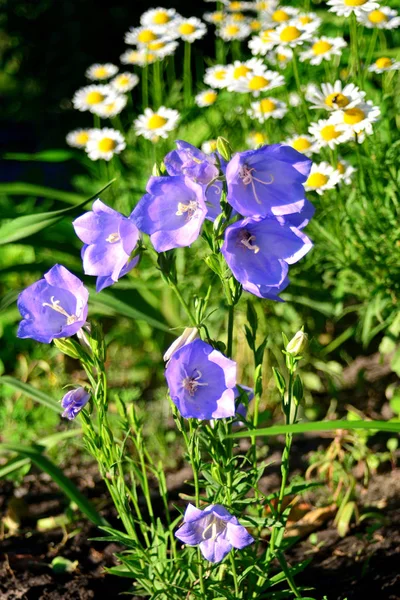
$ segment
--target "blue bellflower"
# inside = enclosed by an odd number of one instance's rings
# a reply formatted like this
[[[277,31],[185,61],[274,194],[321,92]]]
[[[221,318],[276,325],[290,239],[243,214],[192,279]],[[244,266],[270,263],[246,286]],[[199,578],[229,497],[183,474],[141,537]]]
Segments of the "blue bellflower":
[[[200,550],[205,559],[213,563],[217,563],[223,560],[225,557],[233,548],[242,549],[254,542],[253,538],[243,526],[239,522],[237,518],[229,513],[222,505],[210,505],[203,510],[198,509],[193,504],[188,504],[184,517],[184,523],[174,535],[185,544],[192,546],[199,545]]]
[[[174,248],[190,246],[198,237],[207,212],[203,186],[194,182],[190,178],[183,176],[172,176],[170,177],[150,177],[147,186],[147,194],[143,196],[131,215],[140,231],[150,235],[152,243],[157,252],[163,252]]]
[[[234,154],[226,169],[226,176],[228,191],[227,201],[239,213],[244,216],[256,217],[289,215],[303,211],[307,202],[303,184],[307,179],[311,166],[311,160],[289,146],[279,144],[275,144],[256,149]]]
[[[70,337],[77,333],[86,322],[88,307],[88,300],[89,294],[82,281],[61,265],[55,265],[38,281],[22,291],[18,298],[18,308],[23,318],[19,325],[17,336],[21,338],[31,338],[43,343],[49,343],[55,338],[63,338]]]
[[[208,344],[199,338],[175,351],[170,359],[165,372],[171,398],[182,416],[186,418],[210,419],[230,417],[235,415],[236,363],[228,358]]]
[[[98,292],[114,283],[137,265],[140,256],[137,256],[130,261],[130,257],[136,246],[139,238],[139,231],[131,218],[125,217],[99,200],[93,203],[92,210],[78,217],[73,223],[76,234],[84,244],[82,251],[83,266],[85,274],[97,276],[96,288]]]
[[[289,265],[297,262],[312,248],[312,241],[301,231],[273,218],[257,219],[246,218],[231,225],[226,229],[224,242],[221,251],[234,276],[242,285],[245,290],[259,297],[279,300],[278,295],[289,283],[288,275]]]
[[[62,417],[72,420],[76,418],[77,414],[80,412],[90,399],[90,395],[83,387],[78,387],[78,388],[71,390],[65,394],[61,401],[61,405],[64,410]]]

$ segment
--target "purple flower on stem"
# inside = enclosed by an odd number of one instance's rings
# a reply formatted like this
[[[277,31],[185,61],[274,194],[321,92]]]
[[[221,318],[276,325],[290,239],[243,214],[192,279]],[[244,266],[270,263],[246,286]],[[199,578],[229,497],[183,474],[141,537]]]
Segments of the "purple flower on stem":
[[[98,199],[93,203],[92,210],[78,217],[73,223],[76,235],[85,243],[82,249],[83,266],[85,274],[97,276],[96,291],[100,291],[118,281],[118,279],[135,267],[139,259],[139,255],[130,260],[131,255],[137,244],[139,237],[139,232],[133,220],[122,215],[106,205]]]
[[[207,210],[205,203],[204,188],[187,177],[183,176],[172,176],[170,177],[151,177],[147,185],[147,194],[143,196],[131,215],[140,230],[150,235],[152,243],[157,252],[167,251],[173,248],[189,246],[198,238]]]
[[[311,161],[289,146],[274,144],[259,149],[236,153],[227,165],[226,175],[228,190],[227,200],[236,211],[242,215],[251,217],[272,215],[279,216],[300,212],[303,208],[306,201],[303,184],[306,180],[311,167]]]
[[[71,390],[65,394],[61,401],[61,405],[64,410],[62,414],[63,417],[71,420],[75,419],[77,415],[83,408],[86,405],[90,398],[90,394],[82,387],[78,387],[78,388]]]
[[[235,415],[235,408],[236,363],[225,356],[200,339],[197,339],[177,350],[171,357],[165,372],[171,398],[182,416],[186,418],[209,419],[230,417]]]
[[[225,239],[221,251],[234,276],[242,285],[245,290],[257,296],[280,301],[277,295],[289,284],[288,274],[289,265],[297,262],[312,248],[312,241],[301,231],[273,218],[259,219],[246,218],[231,225],[225,230]]]
[[[201,552],[205,559],[213,563],[217,563],[223,560],[225,557],[233,548],[242,549],[254,542],[253,538],[243,526],[239,522],[237,518],[229,513],[222,505],[210,505],[203,510],[198,509],[193,504],[188,504],[185,512],[183,524],[174,535],[185,544],[192,546],[199,545]]]
[[[70,337],[78,332],[86,322],[88,309],[87,305],[89,294],[82,281],[61,265],[55,265],[38,281],[22,291],[18,298],[18,308],[23,318],[19,325],[17,336],[21,338],[31,338],[43,343],[49,343],[55,338],[61,338]]]

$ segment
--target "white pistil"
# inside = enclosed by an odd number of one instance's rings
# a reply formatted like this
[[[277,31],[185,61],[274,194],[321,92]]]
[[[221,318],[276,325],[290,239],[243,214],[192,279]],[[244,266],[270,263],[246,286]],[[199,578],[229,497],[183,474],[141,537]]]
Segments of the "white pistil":
[[[215,540],[220,533],[224,530],[224,523],[220,521],[218,521],[214,516],[211,521],[207,526],[202,533],[202,537],[204,540],[208,539]],[[211,528],[211,536],[207,537],[207,533]]]
[[[256,235],[252,235],[247,231],[242,231],[240,237],[240,243],[242,244],[248,249],[254,252],[254,254],[257,254],[260,250],[259,246],[258,246],[252,243],[256,240]]]
[[[272,174],[270,175],[271,179],[270,181],[264,181],[258,178],[253,175],[253,171],[255,171],[254,167],[251,168],[247,165],[243,165],[239,172],[239,176],[243,181],[244,185],[248,185],[251,184],[254,195],[257,203],[262,204],[257,195],[256,189],[255,188],[254,181],[264,185],[271,185],[274,181],[274,177]]]
[[[182,382],[183,388],[187,390],[189,392],[190,396],[194,396],[195,393],[197,389],[197,387],[204,386],[208,386],[208,383],[200,383],[199,380],[202,376],[202,373],[197,369],[195,369],[194,372],[197,372],[197,377],[192,376],[188,376],[184,378]]]
[[[178,209],[175,214],[178,216],[181,216],[185,214],[187,215],[187,220],[191,219],[195,213],[198,207],[198,203],[195,201],[190,201],[189,204],[184,204],[180,202],[178,204]]]
[[[60,314],[61,314],[67,318],[67,325],[70,325],[78,321],[78,317],[75,315],[69,315],[64,308],[60,306],[60,301],[54,299],[54,295],[51,298],[51,304],[46,302],[42,303],[42,306],[47,306],[49,307]]]
[[[111,243],[115,243],[121,240],[119,233],[111,233],[106,239],[107,242]]]

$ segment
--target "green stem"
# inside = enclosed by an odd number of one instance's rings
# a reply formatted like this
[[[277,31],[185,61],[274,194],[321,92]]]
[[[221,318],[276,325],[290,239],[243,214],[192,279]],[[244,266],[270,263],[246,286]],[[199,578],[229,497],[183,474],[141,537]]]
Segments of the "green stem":
[[[228,319],[227,342],[227,354],[228,358],[232,358],[233,344],[234,319],[234,306],[231,302],[228,306]]]
[[[308,107],[305,98],[301,85],[298,67],[297,56],[296,52],[297,51],[293,50],[292,67],[293,65],[293,73],[295,80],[298,93],[300,97],[303,110],[307,125],[310,121]]]
[[[360,75],[361,69],[359,55],[359,50],[357,34],[357,22],[356,17],[354,11],[350,18],[350,55],[352,58],[351,71],[350,69],[351,75],[355,76],[358,83],[360,82],[358,80]]]
[[[174,292],[186,313],[189,319],[190,323],[192,327],[196,327],[197,325],[196,319],[191,310],[189,306],[183,297],[180,291],[175,282],[174,282],[170,280],[169,284],[171,288]]]
[[[149,106],[148,84],[148,66],[147,64],[143,67],[142,72],[142,106],[143,110]]]
[[[161,71],[161,61],[156,60],[153,66],[153,88],[154,94],[153,99],[155,108],[159,108],[162,104],[162,94]]]
[[[230,561],[232,569],[232,573],[234,584],[235,594],[235,598],[240,598],[241,596],[239,590],[239,586],[236,567],[235,561],[235,557],[232,550],[231,550],[230,555]]]
[[[191,63],[191,44],[188,42],[184,42],[184,69],[183,73],[184,81],[184,103],[187,108],[191,103],[192,86]]]

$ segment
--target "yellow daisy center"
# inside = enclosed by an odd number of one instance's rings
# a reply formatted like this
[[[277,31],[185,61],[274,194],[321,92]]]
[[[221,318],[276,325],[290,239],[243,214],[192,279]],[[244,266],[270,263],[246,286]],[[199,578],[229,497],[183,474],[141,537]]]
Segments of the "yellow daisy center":
[[[88,105],[94,105],[100,103],[104,100],[105,96],[101,93],[97,91],[92,91],[88,93],[86,97],[86,101]]]
[[[307,150],[311,147],[311,142],[304,137],[299,137],[292,143],[292,147],[296,150],[300,152]]]
[[[380,23],[388,20],[387,14],[386,16],[381,10],[373,10],[372,12],[368,14],[368,20],[372,23]]]
[[[238,34],[240,30],[238,26],[236,25],[228,25],[225,29],[226,34],[227,34],[231,36]]]
[[[236,22],[240,22],[244,20],[245,18],[245,16],[241,13],[234,13],[236,14],[232,15],[232,20]]]
[[[219,11],[212,13],[211,20],[214,22],[222,22],[224,18],[224,13]]]
[[[328,95],[325,100],[325,104],[326,104],[331,107],[336,106],[342,108],[343,108],[349,104],[349,100],[344,94],[340,93],[333,93],[329,95]]]
[[[338,170],[340,174],[344,174],[345,170],[345,165],[342,163],[338,162],[337,165],[337,170]]]
[[[217,97],[217,95],[215,92],[211,91],[207,92],[203,95],[203,100],[208,104],[212,104],[216,101]]]
[[[126,75],[119,75],[116,80],[116,84],[122,87],[128,85],[130,82],[130,78]]]
[[[262,113],[266,113],[271,112],[275,109],[276,105],[277,104],[273,101],[269,99],[262,99],[260,102],[260,109]]]
[[[87,145],[85,144],[87,143],[89,138],[89,134],[86,132],[81,132],[76,135],[76,143],[83,145]]]
[[[213,153],[217,148],[217,141],[215,140],[211,140],[208,142],[209,148]]]
[[[367,2],[369,0],[344,0],[344,3],[348,6],[352,6],[356,7],[357,6],[361,6]]]
[[[355,107],[355,108],[348,109],[344,111],[344,115],[343,119],[346,124],[356,124],[364,120],[365,119],[365,115],[364,111],[359,108]]]
[[[224,80],[226,75],[226,70],[220,69],[215,71],[214,74],[215,79],[220,80]]]
[[[147,53],[145,57],[147,62],[151,62],[155,60],[156,59],[156,55],[155,55],[151,53]]]
[[[273,30],[271,29],[263,31],[260,34],[262,41],[267,42],[271,41],[270,35]]]
[[[313,21],[312,17],[305,15],[300,17],[299,18],[300,23],[304,25],[312,22]]]
[[[290,18],[290,16],[286,11],[279,9],[280,10],[276,10],[272,15],[272,20],[276,22],[284,22],[289,20]]]
[[[98,78],[102,78],[107,77],[108,73],[107,69],[104,66],[100,66],[95,69],[94,68],[93,75]]]
[[[184,23],[179,26],[179,33],[183,35],[189,35],[195,32],[196,31],[196,27],[192,24],[188,23]]]
[[[164,42],[151,42],[153,43],[149,43],[148,47],[152,50],[159,50],[166,46]]]
[[[262,76],[256,75],[249,82],[249,89],[255,91],[259,90],[263,88],[269,84],[269,82],[266,78]]]
[[[153,114],[149,119],[147,125],[149,129],[154,130],[160,128],[166,124],[167,123],[167,119],[157,114]]]
[[[106,137],[101,139],[98,143],[98,149],[102,152],[106,153],[114,150],[116,146],[116,142],[115,140],[111,138]]]
[[[162,25],[167,23],[171,20],[167,13],[163,11],[158,11],[160,12],[155,13],[153,17],[153,23],[158,25]]]
[[[391,66],[392,65],[392,61],[390,58],[386,57],[382,57],[378,59],[377,59],[375,63],[375,65],[379,68],[387,68]]]
[[[326,141],[330,141],[334,139],[335,139],[341,135],[341,132],[337,131],[334,125],[327,125],[321,129],[320,132],[322,138]]]
[[[286,62],[284,61],[288,60],[288,56],[287,56],[283,54],[278,53],[276,56],[277,60],[281,62]]]
[[[153,41],[157,39],[157,36],[153,31],[149,30],[142,30],[138,35],[137,39],[139,43],[143,43],[146,44]]]
[[[229,9],[232,11],[240,11],[242,7],[242,3],[238,1],[229,3]]]
[[[257,11],[260,11],[267,10],[269,7],[270,2],[268,1],[260,1],[262,2],[258,2],[255,7]]]
[[[323,174],[323,173],[316,172],[311,174],[307,180],[306,185],[310,187],[317,188],[319,188],[323,186],[327,183],[329,179],[327,175]]]
[[[251,136],[253,140],[254,144],[259,145],[263,144],[266,140],[266,138],[264,134],[260,132],[254,132]]]
[[[323,40],[319,40],[319,41],[313,44],[312,49],[313,53],[317,55],[325,54],[327,52],[332,48],[332,44],[328,42]]]
[[[233,74],[233,78],[236,79],[240,79],[238,78],[244,77],[249,73],[251,72],[251,69],[248,67],[244,65],[237,66],[239,67],[234,68]]]
[[[252,31],[259,31],[261,27],[261,22],[257,20],[252,20],[250,23],[250,27]]]
[[[280,40],[284,42],[290,42],[295,40],[299,38],[301,34],[301,32],[297,27],[293,26],[288,26],[283,29],[280,34]]]

